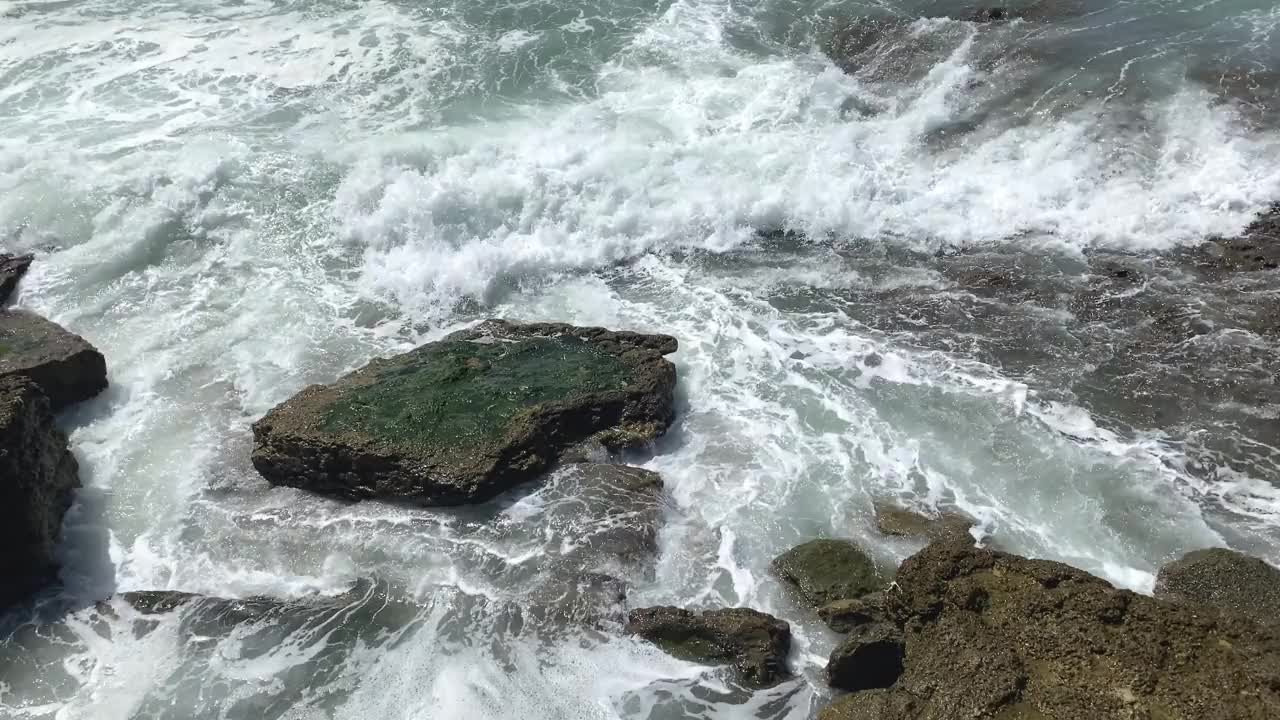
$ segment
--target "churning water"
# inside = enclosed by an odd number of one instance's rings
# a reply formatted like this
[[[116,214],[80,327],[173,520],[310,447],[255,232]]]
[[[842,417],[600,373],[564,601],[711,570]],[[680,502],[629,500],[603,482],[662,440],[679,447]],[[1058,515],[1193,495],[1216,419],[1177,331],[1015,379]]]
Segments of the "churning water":
[[[966,510],[1000,548],[1068,562],[1143,592],[1160,564],[1191,548],[1225,544],[1280,562],[1280,395],[1274,339],[1275,277],[1195,278],[1165,259],[1213,234],[1233,234],[1280,195],[1280,12],[1270,0],[1061,0],[1008,23],[973,23],[959,3],[783,0],[25,0],[0,2],[0,243],[39,254],[18,301],[84,335],[107,355],[112,389],[65,416],[85,486],[65,524],[63,591],[2,620],[0,717],[75,719],[809,718],[826,698],[818,674],[834,638],[784,594],[766,569],[774,554],[816,535],[856,537],[892,563],[919,547],[872,532],[872,499]],[[591,613],[592,588],[546,589],[530,579],[588,533],[557,511],[559,485],[464,512],[342,504],[265,484],[249,466],[250,422],[301,388],[491,315],[674,333],[679,339],[679,421],[652,454],[630,458],[666,478],[656,559],[617,569],[631,605],[755,606],[793,622],[797,679],[752,695],[720,672],[671,659],[606,623],[562,622],[547,607]],[[228,612],[215,602],[144,616],[112,593],[152,589],[283,600]],[[1098,270],[1100,260],[1136,266],[1137,283]],[[825,50],[834,36],[854,39],[835,62]]]

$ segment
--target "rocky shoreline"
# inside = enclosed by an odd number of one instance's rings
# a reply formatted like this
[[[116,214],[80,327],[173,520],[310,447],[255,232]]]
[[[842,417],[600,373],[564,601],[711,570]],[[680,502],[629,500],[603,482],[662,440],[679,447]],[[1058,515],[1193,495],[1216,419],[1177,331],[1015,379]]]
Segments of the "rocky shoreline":
[[[347,501],[381,501],[423,506],[482,504],[530,482],[541,482],[548,532],[564,540],[536,575],[508,578],[527,586],[526,603],[502,611],[512,632],[557,632],[569,626],[621,629],[681,659],[729,669],[744,687],[765,688],[789,680],[792,631],[789,622],[751,608],[627,607],[626,566],[648,567],[656,554],[665,483],[656,473],[619,463],[621,450],[651,446],[675,419],[674,337],[560,324],[489,320],[395,357],[379,359],[327,385],[307,387],[254,423],[252,464],[266,481]],[[818,713],[821,720],[1033,720],[1078,718],[1174,720],[1280,718],[1280,571],[1261,560],[1220,548],[1195,551],[1161,569],[1153,598],[1129,592],[1071,566],[1004,553],[975,543],[974,520],[952,511],[925,516],[885,501],[876,505],[876,527],[885,537],[910,537],[929,543],[897,568],[882,566],[854,540],[816,537],[774,558],[771,571],[801,607],[843,638],[827,660],[825,681],[842,695]],[[16,551],[3,556],[0,608],[21,604],[55,579],[60,523],[79,485],[78,466],[54,414],[107,388],[106,359],[84,339],[35,314],[0,309],[0,476],[18,480],[3,487],[4,537]],[[159,591],[117,597],[142,615],[190,611],[212,630],[265,618],[304,624],[311,612],[338,614],[350,598],[314,603],[257,598],[234,600]],[[1236,238],[1217,238],[1165,260],[1208,281],[1280,268],[1280,208],[1274,208]],[[1097,258],[1093,294],[1069,300],[1080,316],[1110,312],[1107,291],[1136,283],[1153,272],[1131,257]],[[972,293],[1034,293],[1018,268],[994,269],[944,257],[944,274]],[[0,256],[0,303],[7,300],[32,258]],[[372,580],[351,592],[387,599]],[[1172,342],[1187,333],[1164,328]]]

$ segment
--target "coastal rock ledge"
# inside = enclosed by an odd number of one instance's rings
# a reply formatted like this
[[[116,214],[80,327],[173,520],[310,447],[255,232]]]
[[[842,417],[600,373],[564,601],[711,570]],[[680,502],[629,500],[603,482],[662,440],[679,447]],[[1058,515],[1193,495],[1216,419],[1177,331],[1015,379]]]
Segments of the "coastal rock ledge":
[[[379,359],[329,385],[312,385],[270,412],[254,425],[253,465],[269,482],[352,500],[376,498],[425,505],[454,505],[485,501],[545,471],[569,449],[593,441],[611,449],[645,445],[664,433],[674,418],[675,366],[664,357],[678,349],[674,337],[548,323],[518,324],[493,319],[398,356]]]

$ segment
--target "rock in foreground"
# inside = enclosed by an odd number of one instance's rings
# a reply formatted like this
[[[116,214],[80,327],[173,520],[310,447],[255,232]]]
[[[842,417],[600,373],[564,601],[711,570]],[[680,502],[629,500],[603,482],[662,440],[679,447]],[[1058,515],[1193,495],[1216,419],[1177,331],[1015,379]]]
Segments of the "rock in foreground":
[[[4,549],[0,554],[0,608],[18,602],[54,579],[57,572],[56,549],[63,515],[72,503],[74,489],[79,487],[77,463],[67,446],[67,437],[55,426],[49,402],[34,383],[22,378],[0,378],[0,544]]]
[[[787,677],[786,658],[789,652],[791,636],[789,624],[770,615],[746,608],[734,608],[706,611],[700,614],[673,607],[656,607],[633,610],[628,617],[627,631],[646,639],[677,658],[709,664],[733,664],[740,681],[752,686],[766,686],[774,684]]]
[[[823,719],[934,720],[985,718],[1050,720],[1158,718],[1162,720],[1257,720],[1280,717],[1280,639],[1272,628],[1241,616],[1205,608],[1173,605],[1115,588],[1100,579],[1069,566],[976,548],[959,536],[947,536],[905,561],[897,574],[896,589],[889,593],[888,619],[902,632],[905,654],[902,674],[889,690],[856,693],[836,702],[822,714]]]
[[[820,539],[805,543],[784,553],[773,561],[772,569],[778,576],[792,585],[804,601],[815,607],[825,606],[840,600],[856,599],[881,589],[884,583],[872,559],[850,541],[834,539]]]
[[[1212,548],[1192,552],[1162,568],[1158,575],[1155,593],[1157,598],[1177,602],[1197,603],[1251,616],[1262,622],[1280,622],[1280,570],[1259,559],[1224,548]]]
[[[16,288],[19,281],[26,272],[34,259],[32,255],[23,255],[17,256],[0,252],[0,305],[6,304]]]
[[[0,312],[0,376],[24,377],[35,383],[48,398],[55,413],[74,403],[94,397],[107,387],[107,371],[104,356],[81,337],[44,318],[28,312],[10,310]]]
[[[354,500],[378,498],[428,505],[479,503],[545,471],[566,449],[593,438],[609,447],[641,446],[662,434],[672,421],[675,367],[663,357],[677,349],[672,337],[554,324],[518,324],[492,320],[396,357],[380,359],[330,385],[308,387],[255,423],[254,467],[270,482]]]

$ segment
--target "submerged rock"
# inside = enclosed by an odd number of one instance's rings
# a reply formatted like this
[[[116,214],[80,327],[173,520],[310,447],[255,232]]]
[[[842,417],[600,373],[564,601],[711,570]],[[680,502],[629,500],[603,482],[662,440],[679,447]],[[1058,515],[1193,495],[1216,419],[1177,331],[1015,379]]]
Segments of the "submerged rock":
[[[623,465],[580,463],[558,469],[538,497],[542,504],[548,544],[566,548],[558,557],[558,562],[571,564],[579,572],[596,570],[599,563],[628,562],[650,558],[657,550],[657,534],[662,505],[663,481],[659,474],[640,468]]]
[[[1169,601],[1203,604],[1250,616],[1262,622],[1280,623],[1280,570],[1260,559],[1224,548],[1213,548],[1194,551],[1160,569],[1155,588],[1155,597]]]
[[[932,517],[894,506],[879,502],[874,505],[877,529],[884,535],[902,537],[935,537],[954,532],[967,533],[974,523],[972,519],[960,513],[952,512],[944,512]]]
[[[0,311],[0,376],[26,377],[40,387],[56,412],[72,404],[95,396],[107,387],[107,373],[105,360],[101,353],[81,337],[42,317],[22,310]]]
[[[556,324],[518,324],[490,321],[398,356],[377,360],[330,385],[308,387],[255,423],[253,465],[268,481],[353,500],[379,498],[428,505],[464,504],[486,500],[546,470],[566,450],[592,438],[611,448],[642,445],[661,435],[673,420],[674,365],[663,357],[678,348],[673,337]]]
[[[34,259],[32,255],[13,255],[5,253],[0,253],[0,305],[7,303],[10,297],[15,290],[19,281],[25,274]]]
[[[0,608],[20,601],[55,578],[58,567],[56,551],[63,515],[72,503],[74,490],[79,486],[77,462],[69,450],[65,434],[55,426],[50,402],[34,383],[19,377],[0,377],[0,544],[4,549],[0,556]]]
[[[1159,718],[1163,720],[1198,720],[1204,718],[1247,720],[1280,717],[1280,637],[1273,628],[1239,615],[1204,608],[1173,605],[1115,588],[1101,579],[1065,565],[976,548],[962,536],[950,535],[933,543],[903,563],[888,597],[889,613],[904,642],[903,671],[890,692],[858,694],[837,702],[821,716],[829,720],[874,717],[878,720],[941,720],[955,718],[1030,718],[1044,720]]]
[[[840,600],[855,599],[883,588],[884,582],[873,560],[853,543],[846,540],[820,539],[805,543],[782,554],[774,560],[771,567],[778,576],[792,585],[801,597],[809,604],[815,607],[825,606]]]
[[[1214,238],[1199,248],[1198,262],[1202,265],[1213,269],[1234,272],[1255,272],[1280,268],[1280,204],[1262,213],[1238,236],[1229,238]]]
[[[646,639],[677,658],[709,664],[732,664],[743,683],[756,686],[772,685],[787,677],[786,658],[790,649],[791,634],[789,624],[770,615],[747,608],[734,608],[706,611],[699,614],[675,607],[655,607],[633,610],[629,615],[626,631]]]

